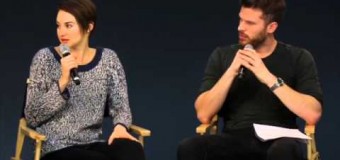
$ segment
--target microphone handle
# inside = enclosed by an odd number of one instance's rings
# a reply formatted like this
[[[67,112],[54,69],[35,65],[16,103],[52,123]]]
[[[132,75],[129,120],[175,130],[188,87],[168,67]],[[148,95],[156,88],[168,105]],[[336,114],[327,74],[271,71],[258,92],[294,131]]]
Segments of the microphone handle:
[[[244,77],[244,69],[245,71],[244,67],[241,67],[239,71],[238,78],[241,79]]]
[[[245,70],[244,66],[241,66],[240,70],[239,71],[238,78],[241,79],[243,78],[245,73],[244,74]],[[254,49],[252,45],[250,44],[246,44],[244,47],[244,49],[249,49],[253,50]]]
[[[79,85],[80,83],[80,79],[78,75],[78,72],[76,68],[72,68],[70,71],[71,77],[73,81],[76,85]],[[63,52],[62,57],[65,57],[71,54],[68,52],[65,53],[64,54]]]
[[[76,68],[72,68],[70,72],[71,74],[72,79],[76,85],[79,85],[80,83],[80,79],[78,75],[78,72]]]

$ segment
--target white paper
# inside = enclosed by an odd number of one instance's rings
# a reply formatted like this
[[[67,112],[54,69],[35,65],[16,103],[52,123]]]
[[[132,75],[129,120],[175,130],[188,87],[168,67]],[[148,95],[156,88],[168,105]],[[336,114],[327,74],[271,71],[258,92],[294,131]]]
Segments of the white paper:
[[[296,138],[306,140],[312,139],[297,129],[293,129],[280,127],[268,125],[258,124],[253,124],[257,136],[260,140],[264,141],[271,140],[284,137]]]

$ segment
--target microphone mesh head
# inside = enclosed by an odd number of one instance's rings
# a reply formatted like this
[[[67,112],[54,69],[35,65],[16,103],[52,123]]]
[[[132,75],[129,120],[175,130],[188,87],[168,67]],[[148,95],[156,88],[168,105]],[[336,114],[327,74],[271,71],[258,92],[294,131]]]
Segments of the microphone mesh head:
[[[62,43],[59,47],[60,51],[62,54],[63,55],[67,53],[70,53],[70,49],[67,45],[63,44]]]
[[[245,49],[252,49],[253,50],[254,49],[252,45],[250,44],[246,44],[244,48]]]

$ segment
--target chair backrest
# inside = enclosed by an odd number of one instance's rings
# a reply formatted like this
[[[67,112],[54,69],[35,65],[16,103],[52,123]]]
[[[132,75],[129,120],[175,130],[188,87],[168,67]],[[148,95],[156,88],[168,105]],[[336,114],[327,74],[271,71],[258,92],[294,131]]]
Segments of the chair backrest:
[[[21,160],[21,156],[25,138],[27,136],[35,141],[35,145],[34,160],[39,160],[40,158],[42,143],[42,142],[46,140],[46,136],[40,134],[35,131],[27,126],[26,120],[25,117],[25,112],[24,112],[26,104],[27,87],[30,82],[29,78],[28,80],[27,78],[26,83],[23,97],[23,101],[21,115],[18,128],[17,139],[16,145],[15,156],[10,159],[13,160]]]
[[[23,99],[22,109],[21,114],[21,118],[25,118],[25,112],[24,112],[26,104],[27,90],[28,84],[31,83],[29,78],[27,78],[26,81],[24,89],[24,94],[22,99]]]

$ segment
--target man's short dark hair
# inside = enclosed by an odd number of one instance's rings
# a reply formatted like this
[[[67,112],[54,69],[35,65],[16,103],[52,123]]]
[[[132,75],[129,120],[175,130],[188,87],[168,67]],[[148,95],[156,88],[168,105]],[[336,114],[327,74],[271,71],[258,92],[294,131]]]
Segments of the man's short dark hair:
[[[271,22],[275,22],[280,23],[282,20],[284,16],[286,8],[286,5],[285,0],[241,0],[241,6],[244,7],[249,8],[253,8],[260,9],[263,13],[265,19],[268,23]]]

